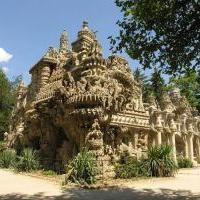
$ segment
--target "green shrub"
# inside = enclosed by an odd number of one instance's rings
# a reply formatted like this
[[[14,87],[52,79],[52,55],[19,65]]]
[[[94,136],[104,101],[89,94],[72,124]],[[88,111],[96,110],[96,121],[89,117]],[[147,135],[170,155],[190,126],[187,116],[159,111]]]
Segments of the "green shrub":
[[[35,151],[31,149],[28,148],[23,150],[21,155],[18,158],[17,166],[16,166],[18,171],[30,171],[35,170],[39,168],[39,160],[37,156]]]
[[[120,159],[119,163],[116,164],[114,169],[115,171],[115,177],[118,178],[125,178],[125,179],[134,177],[145,176],[146,174],[146,170],[142,168],[141,167],[141,162],[135,158],[126,157],[128,158],[124,159],[124,157],[121,159]]]
[[[180,156],[177,160],[178,166],[180,168],[192,168],[193,166],[193,164],[191,160],[187,158],[181,157]]]
[[[173,158],[172,157],[172,146],[168,145],[161,145],[159,146],[153,146],[148,149],[147,154],[147,158],[145,158],[141,160],[143,169],[144,168],[146,168],[147,171],[149,176],[161,177],[165,177],[174,176],[177,170],[177,166]]]
[[[8,149],[0,153],[0,167],[5,168],[13,167],[15,165],[16,159],[16,152],[14,150]]]
[[[6,150],[6,143],[4,141],[0,141],[0,152],[4,152],[2,151]]]
[[[91,184],[92,184],[96,182],[97,169],[96,160],[95,156],[89,151],[85,148],[83,148],[79,154],[71,161],[67,167],[67,171],[66,180],[69,180],[73,182],[77,182],[81,184],[86,184],[84,183]]]

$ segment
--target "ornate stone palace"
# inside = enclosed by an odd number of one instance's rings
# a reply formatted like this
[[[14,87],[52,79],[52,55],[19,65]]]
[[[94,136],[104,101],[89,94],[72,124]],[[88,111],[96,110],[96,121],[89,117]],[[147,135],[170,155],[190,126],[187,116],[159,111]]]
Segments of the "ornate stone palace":
[[[158,104],[153,96],[149,96],[149,102],[144,103],[142,99],[142,93],[140,84],[135,80],[126,60],[120,56],[112,55],[106,59],[102,55],[102,48],[96,37],[95,33],[89,29],[87,22],[83,22],[82,29],[78,32],[77,39],[71,45],[70,49],[68,45],[67,33],[64,31],[60,38],[60,44],[59,48],[50,47],[44,56],[30,69],[31,79],[31,83],[26,87],[21,81],[17,91],[17,101],[12,116],[10,127],[10,133],[8,136],[9,146],[16,148],[18,152],[22,145],[37,150],[44,164],[50,165],[54,163],[63,165],[79,152],[81,148],[86,146],[98,156],[96,157],[109,161],[117,159],[122,152],[126,152],[133,156],[139,157],[144,153],[149,145],[172,144],[174,160],[179,155],[189,158],[196,164],[200,156],[200,117],[196,115],[185,98],[181,96],[178,88],[163,96],[163,101]]]

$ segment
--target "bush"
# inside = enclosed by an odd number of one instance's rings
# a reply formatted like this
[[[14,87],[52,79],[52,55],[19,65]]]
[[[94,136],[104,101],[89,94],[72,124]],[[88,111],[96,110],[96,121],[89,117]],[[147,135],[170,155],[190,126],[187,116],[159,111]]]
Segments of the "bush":
[[[115,168],[115,177],[118,178],[125,178],[125,179],[134,177],[145,176],[146,174],[146,170],[142,168],[141,167],[141,162],[135,158],[130,158],[131,157],[124,159],[125,158],[120,159],[120,162],[116,164],[114,170]]]
[[[21,154],[18,158],[17,167],[16,165],[17,169],[17,170],[22,171],[27,171],[27,172],[38,169],[39,167],[39,160],[37,156],[35,151],[31,149],[27,148],[22,151],[22,156]]]
[[[5,168],[13,167],[15,165],[16,161],[16,152],[14,150],[8,149],[0,153],[0,167]]]
[[[4,152],[2,151],[6,150],[7,146],[6,148],[6,143],[4,141],[0,141],[0,152]]]
[[[187,158],[181,157],[180,156],[177,160],[178,166],[180,168],[192,168],[193,166],[193,164],[191,160]]]
[[[168,145],[162,145],[158,146],[153,146],[148,149],[147,154],[147,158],[143,159],[142,160],[142,167],[146,168],[147,171],[149,176],[161,177],[165,177],[174,176],[177,170],[177,166],[171,154],[172,154],[172,146]]]
[[[83,149],[82,149],[80,153],[71,161],[67,167],[67,172],[66,179],[71,181],[73,182],[77,182],[81,184],[86,184],[84,183],[91,184],[92,184],[96,182],[97,169],[96,160],[95,156],[89,151],[85,148]]]

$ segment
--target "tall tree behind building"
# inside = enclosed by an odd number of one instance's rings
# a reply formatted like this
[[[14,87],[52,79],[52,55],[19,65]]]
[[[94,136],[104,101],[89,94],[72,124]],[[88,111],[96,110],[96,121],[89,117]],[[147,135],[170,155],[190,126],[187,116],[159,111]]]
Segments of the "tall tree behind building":
[[[140,68],[135,68],[137,69],[133,72],[134,78],[141,86],[144,103],[145,102],[148,100],[148,96],[152,93],[152,89],[151,84],[149,79]]]
[[[159,70],[156,68],[154,68],[154,70],[152,74],[150,79],[151,85],[151,90],[157,101],[157,102],[161,102],[163,95],[165,92],[165,82],[161,74],[161,70]]]
[[[14,92],[21,78],[21,76],[19,76],[12,82],[9,80],[3,70],[0,69],[0,139],[3,139],[3,134],[8,131],[9,121],[12,110],[14,104],[15,98]]]
[[[10,82],[6,76],[6,74],[0,68],[0,139],[2,139],[4,131],[8,131],[8,123],[10,115],[12,108],[13,101],[12,96],[12,92],[11,94],[12,87]]]
[[[174,77],[170,78],[169,85],[168,87],[171,88],[178,87],[180,90],[181,94],[185,96],[192,107],[196,107],[200,113],[200,74],[197,72],[193,70],[191,70],[189,71],[183,75],[181,75],[178,77]]]

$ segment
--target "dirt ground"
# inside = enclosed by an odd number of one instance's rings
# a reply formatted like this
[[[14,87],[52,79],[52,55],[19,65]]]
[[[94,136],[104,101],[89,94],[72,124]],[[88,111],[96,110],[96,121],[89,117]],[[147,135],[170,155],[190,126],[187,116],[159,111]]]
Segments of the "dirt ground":
[[[3,200],[36,200],[40,199],[57,200],[73,199],[78,200],[78,199],[82,200],[86,199],[91,200],[132,200],[159,200],[170,199],[186,200],[190,199],[195,200],[200,200],[200,167],[196,167],[198,168],[180,170],[176,177],[172,178],[155,178],[149,179],[124,181],[120,180],[116,180],[109,184],[105,189],[91,190],[76,188],[62,188],[60,184],[51,181],[13,173],[13,172],[6,170],[0,169],[0,199]]]

